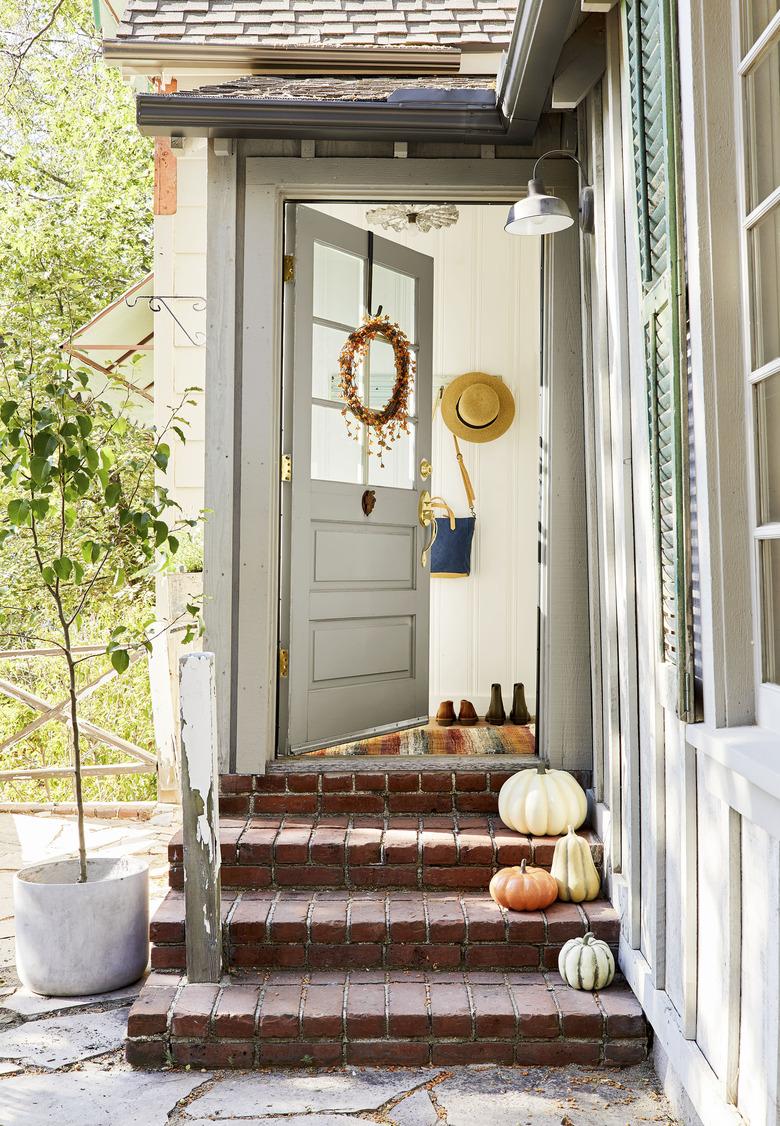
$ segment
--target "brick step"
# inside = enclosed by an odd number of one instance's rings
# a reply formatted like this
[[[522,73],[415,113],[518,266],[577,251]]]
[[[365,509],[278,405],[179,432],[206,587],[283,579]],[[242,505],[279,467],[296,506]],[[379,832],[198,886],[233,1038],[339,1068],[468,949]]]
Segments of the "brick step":
[[[309,763],[298,761],[273,763],[264,775],[233,774],[220,776],[220,808],[224,816],[243,817],[255,814],[305,813],[314,815],[357,814],[387,817],[397,814],[497,813],[501,785],[518,770],[535,768],[539,761],[533,756],[481,756],[474,760],[453,756],[420,760],[416,770],[407,759],[324,759]],[[591,785],[590,772],[573,772],[583,787]]]
[[[464,895],[438,892],[349,893],[344,891],[294,892],[286,891],[224,893],[223,900],[224,959],[230,971],[253,968],[350,969],[495,969],[534,970],[555,969],[562,943],[589,930],[617,948],[620,921],[611,903],[602,899],[580,906],[559,902],[544,911],[510,912],[497,906],[486,893]],[[152,968],[162,970],[186,968],[184,893],[171,890],[151,922]]]
[[[481,1063],[533,1065],[597,1064],[618,1065],[638,1063],[648,1055],[648,1031],[640,1005],[621,979],[599,994],[580,993],[563,985],[556,974],[474,973],[329,972],[305,974],[276,971],[218,985],[186,984],[167,975],[152,974],[130,1011],[126,1049],[128,1062],[139,1067],[186,1066],[217,1068],[317,1065],[451,1065]]]
[[[485,890],[498,867],[526,862],[549,869],[557,838],[525,836],[506,829],[496,816],[465,815],[371,818],[357,815],[321,818],[291,814],[280,817],[256,817],[244,820],[226,820],[221,825],[222,886],[260,889],[274,887],[371,889],[389,887],[426,889]],[[183,847],[180,833],[169,844],[170,883],[173,888],[183,888]],[[604,854],[600,840],[588,829],[579,832],[589,842],[596,866],[600,868]]]
[[[306,771],[276,771],[261,775],[223,775],[221,779],[220,809],[226,815],[299,813],[320,814],[357,814],[387,817],[395,814],[497,813],[498,793],[504,781],[516,771],[503,767],[499,770],[481,771],[455,769],[441,770],[410,770],[390,772],[352,768],[326,772],[312,768]]]

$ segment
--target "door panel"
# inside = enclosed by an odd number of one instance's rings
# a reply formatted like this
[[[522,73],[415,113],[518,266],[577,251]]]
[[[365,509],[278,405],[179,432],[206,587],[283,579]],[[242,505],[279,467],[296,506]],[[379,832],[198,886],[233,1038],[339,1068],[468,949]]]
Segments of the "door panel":
[[[285,363],[285,450],[289,450],[291,429],[293,474],[283,498],[289,547],[283,565],[289,567],[288,608],[283,607],[281,635],[289,640],[289,678],[280,682],[280,750],[293,753],[427,721],[428,705],[429,574],[419,560],[426,532],[418,526],[418,497],[425,485],[418,473],[421,458],[430,458],[433,260],[299,204],[292,219],[296,266],[291,330],[293,355]],[[369,452],[365,433],[348,435],[339,386],[338,355],[347,335],[361,324],[370,292],[373,312],[379,306],[406,331],[416,356],[415,399],[422,408],[405,435],[385,455],[383,467]],[[386,402],[395,378],[393,349],[381,343],[372,345],[363,373],[362,396],[374,408]],[[368,487],[375,493],[373,514],[365,516],[361,498]]]
[[[323,583],[351,586],[367,583],[390,583],[412,589],[415,577],[413,556],[414,540],[408,529],[353,528],[345,524],[337,527],[327,526],[314,528],[314,547],[313,590]]]

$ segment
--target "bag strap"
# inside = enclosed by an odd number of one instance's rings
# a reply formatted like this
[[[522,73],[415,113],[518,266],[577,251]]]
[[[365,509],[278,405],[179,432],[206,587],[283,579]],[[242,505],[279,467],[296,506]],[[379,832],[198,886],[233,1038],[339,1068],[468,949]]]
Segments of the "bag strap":
[[[455,531],[456,525],[456,520],[453,511],[443,498],[439,497],[433,497],[430,502],[431,509],[439,509],[445,512],[449,521],[451,531]]]
[[[457,436],[453,434],[453,439],[457,458],[463,482],[467,502],[472,516],[476,518],[475,503],[475,494],[473,486],[461,452]]]
[[[475,503],[475,492],[468,471],[466,467],[457,437],[454,433],[453,436],[454,447],[462,478],[466,500],[472,516],[476,518]],[[433,421],[436,418],[444,392],[444,386],[442,385],[436,398],[434,406],[433,417]]]

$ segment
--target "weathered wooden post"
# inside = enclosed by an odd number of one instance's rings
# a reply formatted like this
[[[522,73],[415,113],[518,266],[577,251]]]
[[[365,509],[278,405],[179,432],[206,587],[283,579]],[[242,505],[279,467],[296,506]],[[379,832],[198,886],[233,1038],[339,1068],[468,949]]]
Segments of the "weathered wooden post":
[[[155,621],[146,633],[151,645],[148,658],[151,703],[158,764],[157,778],[158,786],[158,802],[178,803],[179,791],[174,706],[171,689],[171,679],[168,661],[168,640],[165,622]]]
[[[180,660],[181,758],[187,977],[190,982],[218,983],[222,970],[220,859],[218,787],[218,760],[214,653],[185,654]]]

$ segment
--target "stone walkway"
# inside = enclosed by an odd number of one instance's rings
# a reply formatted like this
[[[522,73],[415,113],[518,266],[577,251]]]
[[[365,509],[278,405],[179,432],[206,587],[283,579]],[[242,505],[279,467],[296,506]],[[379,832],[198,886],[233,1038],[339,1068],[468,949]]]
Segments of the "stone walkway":
[[[396,1068],[239,1073],[191,1071],[133,1072],[124,1061],[122,1047],[128,1010],[139,986],[97,998],[46,999],[18,989],[13,962],[13,917],[11,887],[13,872],[25,864],[72,854],[75,843],[74,821],[49,815],[0,815],[0,1126],[39,1126],[46,1121],[71,1126],[200,1126],[215,1122],[225,1126],[481,1126],[632,1126],[675,1122],[650,1065],[612,1071],[583,1068],[482,1067],[410,1069]],[[162,899],[166,888],[166,846],[171,833],[172,815],[164,810],[154,821],[91,821],[87,829],[92,854],[147,855],[151,863],[153,904]]]

